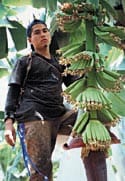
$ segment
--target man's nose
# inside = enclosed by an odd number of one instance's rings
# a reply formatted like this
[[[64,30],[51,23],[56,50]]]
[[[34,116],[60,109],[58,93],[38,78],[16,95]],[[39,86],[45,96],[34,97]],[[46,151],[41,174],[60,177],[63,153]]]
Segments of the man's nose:
[[[45,36],[45,32],[41,30],[40,33],[41,36]]]

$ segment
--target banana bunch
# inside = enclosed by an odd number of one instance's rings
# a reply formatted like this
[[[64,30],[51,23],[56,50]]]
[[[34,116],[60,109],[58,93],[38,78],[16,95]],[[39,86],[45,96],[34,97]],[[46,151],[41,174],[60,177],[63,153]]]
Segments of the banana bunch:
[[[115,35],[124,40],[125,38],[125,27],[119,26],[115,27],[117,26],[110,27],[112,26],[99,26],[98,29],[102,32],[109,32]]]
[[[120,121],[120,117],[111,109],[102,109],[98,111],[97,109],[97,116],[99,120],[101,120],[102,123],[107,126],[116,126],[116,124]]]
[[[58,14],[57,17],[57,22],[59,27],[61,31],[66,32],[74,32],[76,28],[79,28],[81,24],[82,20],[81,22],[81,19],[73,15],[67,15],[63,14],[63,15]]]
[[[79,19],[75,19],[68,21],[64,21],[63,28],[64,31],[67,32],[72,32],[77,28],[79,28],[81,24],[81,20]]]
[[[99,53],[95,53],[93,54],[94,60],[94,65],[96,72],[98,72],[103,71],[105,64],[105,58],[101,55]]]
[[[76,75],[80,75],[81,76],[92,69],[94,64],[94,60],[92,59],[88,61],[85,60],[81,60],[71,63],[70,67],[63,72],[66,72],[67,74]]]
[[[112,46],[119,48],[123,48],[122,38],[119,38],[121,37],[113,33],[106,31],[101,31],[101,29],[97,27],[95,27],[94,30],[95,33],[100,40],[102,40],[102,42],[104,42]]]
[[[123,87],[121,80],[122,80],[121,75],[119,73],[115,72],[105,69],[103,69],[103,71],[96,72],[96,78],[99,84],[104,90],[114,92],[119,92]]]
[[[81,135],[83,132],[88,121],[89,117],[89,112],[87,111],[85,112],[79,116],[77,118],[72,130],[72,134],[75,135]]]
[[[84,51],[85,47],[85,44],[83,42],[79,42],[77,43],[71,43],[63,47],[58,50],[57,51],[57,52],[60,56],[61,54],[60,61],[60,64],[64,65],[69,64],[67,62],[68,60],[68,58],[71,62],[70,58],[79,53],[80,52]],[[63,62],[62,60],[61,62],[62,59],[66,59],[67,61]]]
[[[86,108],[88,110],[101,110],[103,108],[111,108],[111,104],[110,100],[106,98],[106,97],[100,89],[93,87],[89,87],[87,88],[76,97],[76,101],[77,103],[76,105],[81,108]]]
[[[93,52],[89,51],[83,51],[79,53],[78,53],[73,56],[70,57],[70,58],[63,60],[66,64],[66,62],[70,63],[70,65],[64,72],[64,74],[79,75],[81,76],[87,72],[92,70],[92,69],[94,65],[94,61]]]
[[[73,1],[73,3],[70,3],[66,2],[68,3],[63,3],[62,8],[61,6],[61,11],[67,14],[73,14],[75,11],[75,13],[78,12],[78,14],[82,12],[93,12],[94,10],[93,4],[87,3],[85,3],[81,0],[79,0],[75,1],[77,0]]]
[[[61,7],[61,11],[67,14],[71,14],[69,15],[73,14],[74,10],[75,10],[75,6],[71,3],[70,3],[66,2],[68,3],[63,3],[63,5]]]
[[[76,104],[76,98],[79,94],[85,90],[86,86],[86,78],[81,78],[77,80],[68,86],[62,93],[62,94],[67,100],[69,102],[73,104],[73,103]]]
[[[82,134],[83,141],[87,146],[90,150],[104,150],[104,149],[109,147],[111,142],[111,138],[109,133],[105,126],[98,120],[96,119],[91,119],[93,120],[89,120],[89,122],[86,127],[83,133]]]

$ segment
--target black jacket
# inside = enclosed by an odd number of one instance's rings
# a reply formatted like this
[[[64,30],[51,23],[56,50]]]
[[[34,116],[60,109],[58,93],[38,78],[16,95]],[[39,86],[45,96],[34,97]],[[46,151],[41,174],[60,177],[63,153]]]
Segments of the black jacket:
[[[69,75],[66,77],[62,77],[62,73],[64,69],[58,62],[57,59],[53,57],[51,60],[41,56],[33,52],[32,57],[32,64],[25,83],[24,92],[22,96],[20,98],[20,93],[24,80],[26,76],[27,68],[29,60],[28,56],[25,56],[17,60],[16,64],[14,68],[10,77],[8,94],[7,96],[5,108],[5,120],[9,117],[15,120],[15,119],[19,122],[23,122],[28,121],[45,119],[43,120],[52,120],[56,117],[60,116],[65,113],[66,109],[63,103],[63,97],[61,96],[62,88],[62,83],[64,82],[66,86],[73,82],[74,79],[75,78]]]

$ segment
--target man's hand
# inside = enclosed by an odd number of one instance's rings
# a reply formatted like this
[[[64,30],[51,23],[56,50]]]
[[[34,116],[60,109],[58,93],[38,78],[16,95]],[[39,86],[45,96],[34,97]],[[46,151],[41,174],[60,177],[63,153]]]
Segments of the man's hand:
[[[14,128],[12,119],[7,119],[5,123],[5,133],[4,134],[6,142],[11,146],[14,146],[16,141],[16,133],[15,128]]]

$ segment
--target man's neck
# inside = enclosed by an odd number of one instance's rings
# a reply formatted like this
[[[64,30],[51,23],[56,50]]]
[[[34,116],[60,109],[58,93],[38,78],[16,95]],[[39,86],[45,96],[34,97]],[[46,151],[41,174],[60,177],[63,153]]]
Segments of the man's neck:
[[[51,55],[49,49],[47,48],[43,48],[45,49],[36,50],[35,52],[42,56],[46,57],[47,59],[51,59]]]

